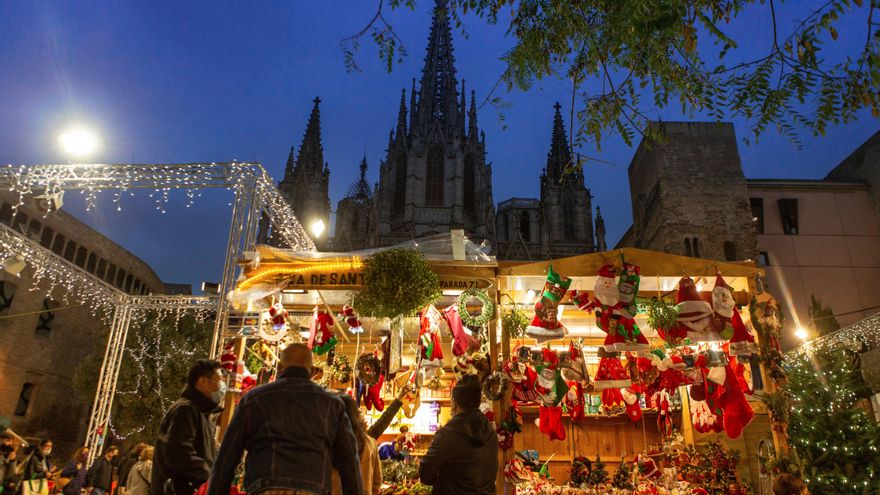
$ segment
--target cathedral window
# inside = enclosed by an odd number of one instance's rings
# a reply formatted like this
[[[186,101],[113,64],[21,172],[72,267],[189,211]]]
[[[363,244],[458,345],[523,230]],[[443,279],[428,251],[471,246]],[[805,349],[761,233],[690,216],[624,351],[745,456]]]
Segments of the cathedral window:
[[[564,232],[564,239],[567,241],[575,241],[575,227],[574,218],[575,220],[574,207],[571,198],[566,198],[563,200],[562,217]]]
[[[404,210],[406,199],[407,158],[403,153],[398,156],[396,171],[395,174],[394,191],[393,212],[397,213]]]
[[[520,232],[524,241],[530,242],[531,238],[530,231],[530,218],[529,213],[526,211],[521,213],[520,220]]]
[[[444,180],[444,163],[445,159],[442,148],[436,145],[428,152],[425,199],[427,206],[443,206]]]
[[[465,158],[464,165],[464,211],[471,213],[475,213],[476,209],[476,202],[475,198],[476,192],[476,169],[473,155],[468,154]]]
[[[723,244],[723,248],[726,261],[737,261],[737,256],[736,247],[734,243],[730,241],[725,241]]]

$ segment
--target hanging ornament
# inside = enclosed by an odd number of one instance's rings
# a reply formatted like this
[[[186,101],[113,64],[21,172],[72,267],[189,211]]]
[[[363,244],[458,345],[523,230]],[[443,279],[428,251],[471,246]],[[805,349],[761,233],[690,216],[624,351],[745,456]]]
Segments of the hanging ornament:
[[[362,353],[357,359],[355,364],[356,374],[359,380],[360,380],[368,387],[376,384],[381,379],[381,363],[374,353]]]
[[[453,344],[452,348],[453,354],[457,357],[469,352],[476,352],[480,347],[480,343],[474,338],[466,332],[462,319],[459,313],[459,308],[458,304],[452,304],[442,311],[447,323],[447,325],[453,335]]]
[[[541,296],[534,306],[535,314],[531,324],[526,329],[526,334],[536,339],[540,342],[555,339],[563,338],[567,331],[564,326],[558,319],[558,308],[572,282],[570,278],[556,274],[550,265],[543,292]]]
[[[491,401],[497,401],[504,397],[507,392],[510,388],[510,383],[507,377],[501,372],[496,372],[491,374],[483,380],[482,388],[484,396]]]
[[[463,323],[470,328],[478,328],[487,325],[494,315],[494,304],[485,292],[477,289],[467,289],[459,296],[457,304],[457,309]],[[472,299],[478,299],[482,305],[480,312],[473,316],[467,309],[467,302]]]
[[[353,334],[359,334],[364,332],[361,321],[360,321],[353,307],[347,304],[345,304],[342,309],[342,313],[340,315],[340,319],[344,320],[348,326],[349,332]]]
[[[419,349],[421,362],[420,366],[427,370],[441,368],[443,357],[440,338],[440,328],[439,324],[442,317],[441,314],[433,304],[426,307],[420,315]]]
[[[676,297],[678,317],[677,322],[677,328],[673,330],[671,336],[677,343],[687,337],[692,342],[709,342],[723,340],[720,335],[713,331],[712,320],[714,313],[711,304],[703,299],[700,295],[693,280],[689,277],[683,277],[679,283],[679,288]]]
[[[262,313],[262,321],[260,326],[259,337],[268,342],[279,342],[287,335],[289,328],[289,314],[281,302],[276,302],[267,310]]]
[[[313,311],[313,315],[310,324],[308,346],[316,355],[322,355],[328,352],[336,346],[337,341],[332,331],[333,319],[331,315],[316,306]]]
[[[331,378],[340,384],[345,384],[351,381],[352,375],[352,367],[348,357],[344,354],[336,355],[328,370]]]

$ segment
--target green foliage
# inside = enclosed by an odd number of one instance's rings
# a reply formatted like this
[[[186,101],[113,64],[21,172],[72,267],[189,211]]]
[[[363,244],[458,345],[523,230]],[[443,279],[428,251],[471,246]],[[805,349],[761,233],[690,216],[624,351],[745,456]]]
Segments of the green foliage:
[[[655,329],[663,329],[667,330],[676,324],[678,316],[678,312],[675,305],[658,298],[651,298],[647,303],[648,325]]]
[[[779,390],[775,392],[765,393],[762,398],[771,414],[771,417],[774,422],[783,423],[787,423],[788,421],[791,404],[788,393],[782,390]]]
[[[814,495],[843,493],[864,494],[880,492],[880,427],[858,401],[870,394],[862,382],[858,368],[858,356],[849,351],[828,349],[799,355],[787,362],[788,380],[785,390],[791,397],[792,405],[788,428],[790,443],[794,453],[804,464],[804,478]]]
[[[471,12],[491,24],[504,23],[515,44],[499,57],[507,66],[500,80],[507,88],[527,90],[544,79],[571,81],[573,93],[581,100],[572,101],[578,124],[572,135],[575,149],[590,139],[598,145],[609,130],[618,134],[630,145],[639,133],[650,139],[662,138],[661,126],[650,126],[647,112],[677,104],[684,114],[702,113],[719,122],[739,117],[749,122],[751,141],[772,128],[800,146],[799,129],[823,136],[829,124],[853,122],[861,109],[870,109],[874,117],[880,116],[880,37],[876,22],[871,21],[878,2],[858,0],[830,0],[808,10],[796,2],[753,0],[520,0],[449,0],[449,8],[455,26],[462,27],[459,15]],[[400,60],[401,45],[379,4],[378,12],[361,32],[344,41],[344,46],[370,34],[388,71]],[[773,36],[755,57],[753,39],[741,44],[729,32],[737,20],[764,19]],[[840,31],[855,31],[853,38],[866,40],[844,55],[836,58],[824,48],[836,44]],[[344,47],[347,68],[357,71],[353,51]],[[416,0],[391,0],[390,5],[413,8]]]
[[[425,306],[432,303],[442,296],[439,286],[439,277],[431,268],[424,256],[415,250],[405,249],[390,249],[376,253],[365,261],[363,270],[364,284],[361,290],[353,294],[353,305],[363,315],[392,318],[414,315]]]
[[[142,321],[133,321],[128,334],[111,417],[112,430],[119,437],[154,443],[161,420],[170,404],[179,397],[185,384],[189,369],[195,360],[207,357],[213,323],[198,320],[190,314],[182,314],[149,312]],[[74,385],[79,394],[90,403],[94,398],[103,357],[103,348],[82,362],[75,372]]]
[[[814,294],[811,294],[811,301],[809,310],[812,326],[819,336],[825,335],[831,333],[840,329],[840,325],[837,321],[831,308],[823,305],[820,299],[816,298]]]
[[[529,325],[529,321],[527,313],[524,310],[516,308],[512,308],[503,312],[501,319],[502,319],[502,329],[513,339],[524,337],[526,327]]]

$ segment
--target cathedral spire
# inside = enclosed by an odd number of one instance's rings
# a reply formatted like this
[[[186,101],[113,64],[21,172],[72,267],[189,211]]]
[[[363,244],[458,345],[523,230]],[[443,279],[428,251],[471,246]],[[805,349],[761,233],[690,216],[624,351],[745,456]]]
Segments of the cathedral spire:
[[[459,122],[459,127],[462,133],[464,132],[465,128],[465,121],[464,116],[466,112],[466,96],[465,81],[466,80],[462,79],[461,86],[461,100],[458,114],[462,116]]]
[[[323,173],[323,169],[325,165],[323,157],[323,149],[321,140],[320,113],[319,105],[321,101],[318,96],[313,100],[314,104],[309,120],[300,148],[296,161],[295,172],[304,173],[308,173],[312,175]]]
[[[292,176],[294,172],[295,160],[295,148],[291,145],[289,156],[286,164],[284,176],[286,179]]]
[[[571,162],[571,154],[561,114],[561,106],[558,102],[554,105],[555,111],[550,152],[549,151],[546,167],[546,173],[554,182],[558,182]]]
[[[407,124],[406,120],[407,112],[405,96],[405,88],[401,94],[398,116],[396,132],[396,140],[400,141],[401,139],[405,139],[407,134]]]
[[[410,95],[410,100],[409,111],[410,115],[409,122],[409,129],[411,133],[415,127],[416,121],[415,122],[416,114],[417,103],[416,96],[416,79],[413,77]]]
[[[475,91],[471,90],[471,97],[470,108],[468,112],[468,120],[469,124],[468,133],[469,137],[476,139],[477,133],[477,113]]]
[[[456,127],[461,116],[458,110],[457,86],[452,49],[450,21],[446,0],[436,0],[426,56],[420,86],[417,122],[418,126],[425,126],[432,121],[439,121],[444,124],[447,129]]]

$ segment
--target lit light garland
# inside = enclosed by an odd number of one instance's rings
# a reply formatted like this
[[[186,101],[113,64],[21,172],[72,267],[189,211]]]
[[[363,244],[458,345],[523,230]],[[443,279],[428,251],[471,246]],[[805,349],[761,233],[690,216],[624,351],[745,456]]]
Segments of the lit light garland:
[[[880,312],[841,329],[805,343],[799,347],[788,352],[791,357],[796,358],[811,352],[842,348],[859,352],[862,348],[872,349],[880,346]]]

